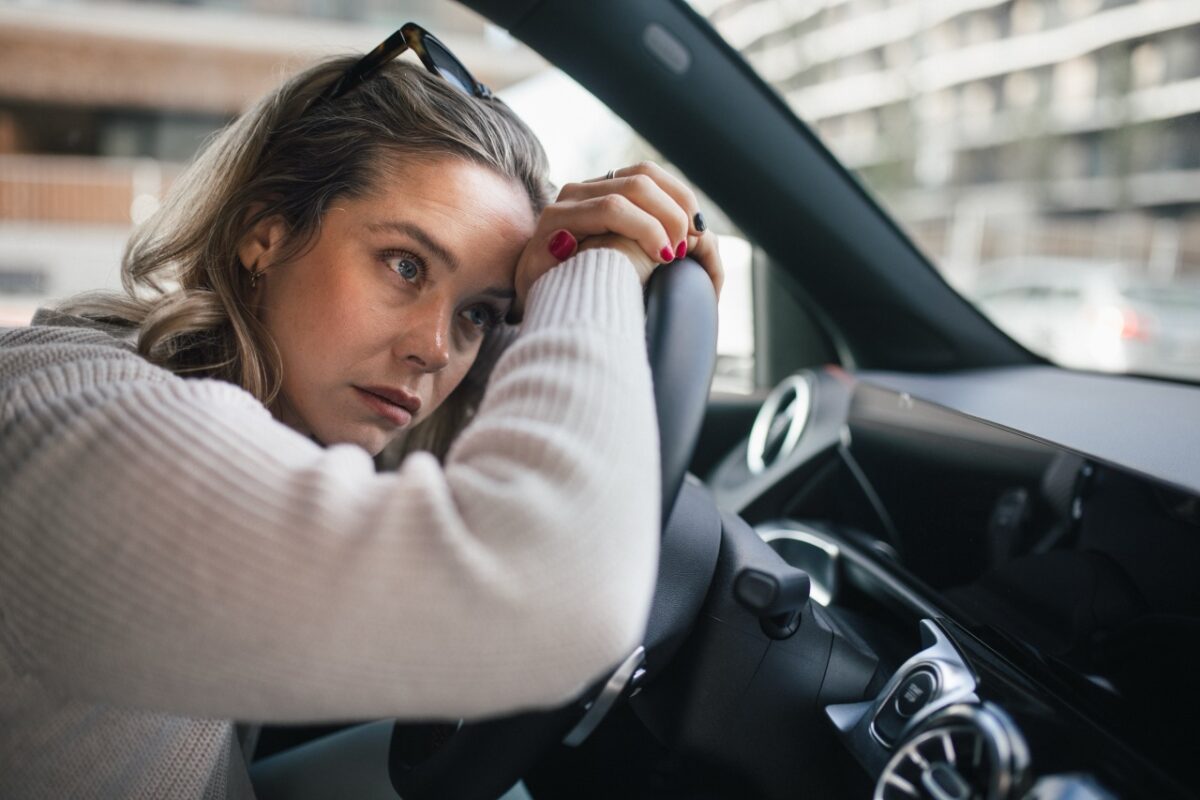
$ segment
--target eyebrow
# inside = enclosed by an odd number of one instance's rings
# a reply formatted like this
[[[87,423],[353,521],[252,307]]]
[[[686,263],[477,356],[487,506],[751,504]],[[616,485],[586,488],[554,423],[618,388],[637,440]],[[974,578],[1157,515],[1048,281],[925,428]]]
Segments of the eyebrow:
[[[369,222],[366,227],[371,232],[394,231],[408,236],[416,240],[436,258],[444,263],[450,272],[457,271],[459,263],[452,253],[420,227],[411,223],[401,221]]]

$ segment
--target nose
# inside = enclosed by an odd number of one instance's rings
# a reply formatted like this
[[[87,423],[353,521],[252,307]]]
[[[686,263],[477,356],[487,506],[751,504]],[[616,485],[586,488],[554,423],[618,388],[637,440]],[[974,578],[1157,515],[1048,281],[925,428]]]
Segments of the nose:
[[[425,302],[410,306],[407,310],[403,333],[396,342],[395,351],[399,357],[418,369],[427,372],[436,372],[446,367],[450,359],[450,330],[455,310],[448,304],[429,297]]]

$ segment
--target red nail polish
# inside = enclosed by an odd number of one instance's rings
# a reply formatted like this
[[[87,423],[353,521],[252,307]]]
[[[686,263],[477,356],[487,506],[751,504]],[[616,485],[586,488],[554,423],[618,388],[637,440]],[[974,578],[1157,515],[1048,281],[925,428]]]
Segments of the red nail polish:
[[[686,240],[680,242],[675,251],[675,255],[676,259],[680,259],[684,258],[687,252],[687,247]]]
[[[673,252],[669,246],[664,246],[659,253],[661,260],[665,263],[673,261],[675,257]]]
[[[561,230],[554,234],[549,243],[549,251],[558,261],[562,261],[570,257],[573,253],[577,244],[575,239],[569,231]]]

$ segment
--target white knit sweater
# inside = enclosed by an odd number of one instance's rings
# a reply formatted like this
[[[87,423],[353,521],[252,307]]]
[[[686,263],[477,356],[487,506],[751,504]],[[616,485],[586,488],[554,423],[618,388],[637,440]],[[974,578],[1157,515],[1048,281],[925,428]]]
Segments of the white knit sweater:
[[[376,473],[368,453],[352,445],[322,447],[273,420],[265,407],[234,385],[212,380],[184,380],[152,366],[103,331],[38,326],[0,333],[0,797],[249,797],[251,792],[229,719],[276,722],[402,717],[474,717],[564,702],[639,644],[651,600],[658,548],[659,467],[640,287],[630,263],[614,251],[585,251],[535,283],[522,332],[495,367],[483,405],[442,465],[426,453],[413,454],[393,473]]]

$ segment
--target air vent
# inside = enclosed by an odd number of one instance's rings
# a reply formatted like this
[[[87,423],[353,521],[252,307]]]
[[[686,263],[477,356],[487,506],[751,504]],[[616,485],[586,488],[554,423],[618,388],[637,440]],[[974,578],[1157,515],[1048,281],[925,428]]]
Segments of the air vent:
[[[911,737],[900,745],[884,769],[875,789],[874,800],[999,800],[1016,796],[1023,787],[1028,760],[1027,746],[1012,722],[1000,709],[990,704],[983,706],[959,704],[940,712]]]
[[[807,423],[812,403],[812,381],[806,374],[796,374],[786,378],[772,390],[761,407],[751,430],[747,450],[747,465],[752,474],[759,474],[776,462],[786,458],[796,447]]]

